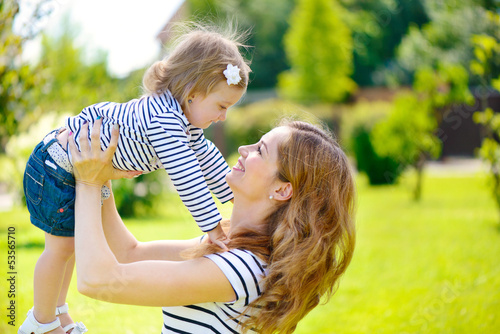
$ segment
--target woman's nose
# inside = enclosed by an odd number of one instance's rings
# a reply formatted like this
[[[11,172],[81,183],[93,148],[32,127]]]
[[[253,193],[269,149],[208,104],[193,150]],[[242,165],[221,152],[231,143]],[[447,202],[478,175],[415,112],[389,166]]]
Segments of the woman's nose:
[[[246,157],[248,154],[248,146],[241,146],[238,148],[238,152],[242,157]]]

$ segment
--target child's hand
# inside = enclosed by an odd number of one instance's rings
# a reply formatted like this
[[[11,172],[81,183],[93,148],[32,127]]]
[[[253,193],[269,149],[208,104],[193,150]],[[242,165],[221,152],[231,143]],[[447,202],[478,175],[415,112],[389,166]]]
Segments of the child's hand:
[[[229,251],[226,245],[230,240],[226,235],[223,230],[220,223],[219,223],[216,228],[208,232],[207,233],[209,237],[209,242],[215,244],[221,248],[225,251]]]

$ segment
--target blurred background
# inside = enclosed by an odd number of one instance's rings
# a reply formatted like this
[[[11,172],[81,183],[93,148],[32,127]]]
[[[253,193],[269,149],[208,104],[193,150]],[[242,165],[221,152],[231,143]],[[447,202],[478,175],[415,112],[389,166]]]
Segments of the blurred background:
[[[227,121],[210,126],[205,135],[217,145],[231,166],[236,161],[238,146],[255,142],[282,117],[294,117],[328,125],[350,158],[358,179],[358,244],[352,264],[333,299],[313,311],[299,324],[298,333],[500,333],[500,72],[500,0],[205,0],[145,1],[0,0],[0,196],[1,250],[6,252],[8,230],[15,228],[18,270],[17,327],[24,319],[25,312],[31,307],[33,267],[43,248],[43,233],[30,225],[22,191],[22,175],[30,152],[49,130],[61,126],[65,117],[79,113],[85,106],[104,101],[126,102],[141,95],[142,76],[149,65],[165,56],[176,22],[208,20],[221,25],[236,21],[241,31],[251,31],[244,56],[251,60],[252,71],[248,91],[242,100],[228,112]],[[140,240],[193,237],[199,233],[163,172],[156,172],[136,179],[113,182],[117,205],[128,226]],[[95,302],[78,294],[74,285],[68,301],[88,327],[99,333],[115,328],[125,333],[147,333],[161,330],[161,311]],[[17,332],[2,317],[0,332]],[[230,216],[230,205],[223,205],[221,210]]]

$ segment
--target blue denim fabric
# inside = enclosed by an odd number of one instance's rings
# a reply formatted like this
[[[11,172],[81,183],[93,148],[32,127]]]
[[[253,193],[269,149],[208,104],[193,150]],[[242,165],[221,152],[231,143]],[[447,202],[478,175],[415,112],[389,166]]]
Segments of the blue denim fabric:
[[[27,163],[23,181],[23,185],[28,209],[30,213],[31,223],[52,235],[59,236],[74,236],[74,222],[75,181],[73,176],[56,164],[47,151],[48,147],[56,142],[55,138],[45,145],[43,141],[36,146]]]

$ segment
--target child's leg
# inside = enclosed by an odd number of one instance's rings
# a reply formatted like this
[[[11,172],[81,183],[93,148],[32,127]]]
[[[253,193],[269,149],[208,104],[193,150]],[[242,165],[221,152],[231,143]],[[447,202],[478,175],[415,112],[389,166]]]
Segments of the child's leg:
[[[75,262],[75,256],[73,255],[68,261],[66,267],[62,284],[61,289],[57,303],[58,307],[65,305],[67,295],[71,281],[73,273]],[[64,327],[68,325],[73,323],[72,319],[68,313],[64,313],[58,316],[61,322],[61,326]]]
[[[45,233],[45,248],[42,254],[38,260],[35,268],[34,281],[34,317],[41,323],[50,323],[56,319],[55,312],[65,273],[68,261],[74,254],[74,237],[65,237],[55,236]]]

